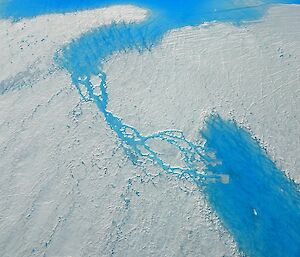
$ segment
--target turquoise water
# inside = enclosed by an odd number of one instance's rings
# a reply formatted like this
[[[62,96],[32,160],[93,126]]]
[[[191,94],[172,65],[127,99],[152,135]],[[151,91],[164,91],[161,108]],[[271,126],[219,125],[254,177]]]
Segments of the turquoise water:
[[[300,199],[299,188],[283,174],[269,158],[265,152],[246,130],[239,128],[233,121],[225,121],[217,115],[213,115],[207,120],[206,127],[201,133],[206,142],[204,152],[212,151],[216,154],[216,158],[220,164],[216,165],[207,165],[207,170],[215,175],[222,174],[228,174],[230,178],[230,183],[226,184],[218,183],[208,183],[205,187],[206,194],[208,195],[209,201],[216,211],[221,219],[228,227],[238,243],[239,247],[245,251],[248,256],[264,256],[293,257],[300,256]]]
[[[227,20],[238,21],[255,19],[259,18],[270,4],[285,3],[283,4],[292,3],[299,4],[300,0],[218,0],[131,0],[70,0],[66,1],[60,0],[2,0],[0,3],[0,17],[5,18],[13,17],[14,18],[31,17],[43,14],[56,13],[63,13],[109,6],[117,4],[131,4],[151,10],[154,15],[158,16],[166,22],[178,27],[186,25],[194,25],[204,21],[216,20],[221,21]]]
[[[138,51],[150,51],[161,39],[168,30],[188,25],[195,25],[205,21],[224,21],[238,24],[246,20],[254,20],[260,18],[270,4],[281,3],[299,3],[299,1],[261,1],[253,5],[250,1],[104,1],[42,1],[14,0],[2,5],[0,12],[1,17],[18,19],[47,13],[66,12],[105,6],[118,3],[131,3],[151,10],[151,16],[144,22],[137,24],[114,24],[96,29],[83,35],[58,52],[54,58],[60,66],[69,72],[72,80],[83,100],[95,103],[110,127],[118,136],[126,154],[136,166],[142,160],[147,159],[167,173],[175,175],[183,179],[187,179],[198,186],[205,194],[209,202],[234,237],[240,249],[250,256],[295,257],[300,256],[300,199],[299,192],[295,184],[286,177],[275,165],[248,132],[237,126],[235,122],[223,120],[219,115],[213,114],[207,119],[205,128],[201,132],[201,136],[206,142],[204,147],[187,139],[184,132],[175,130],[160,131],[149,135],[145,135],[112,113],[108,108],[109,97],[106,84],[107,75],[103,70],[103,61],[115,52]],[[148,143],[154,140],[161,140],[175,147],[182,157],[183,166],[174,166],[164,160]],[[97,76],[102,81],[97,85],[93,85],[90,80],[93,76]],[[224,182],[224,173],[229,179],[228,183]],[[204,164],[205,169],[197,169]]]

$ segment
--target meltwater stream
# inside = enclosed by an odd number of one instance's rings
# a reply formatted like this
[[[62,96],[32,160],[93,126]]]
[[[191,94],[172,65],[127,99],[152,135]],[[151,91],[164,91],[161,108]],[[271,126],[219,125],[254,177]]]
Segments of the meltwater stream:
[[[135,163],[142,159],[148,159],[167,173],[177,175],[183,179],[187,179],[199,187],[205,194],[209,202],[225,225],[232,234],[240,249],[249,256],[268,257],[300,257],[300,194],[296,184],[290,180],[278,169],[265,152],[247,131],[237,126],[236,122],[223,120],[219,115],[213,114],[207,119],[205,128],[200,133],[206,143],[203,147],[187,139],[183,132],[174,130],[168,130],[146,135],[126,123],[121,119],[108,110],[107,74],[103,71],[103,60],[114,53],[133,50],[141,52],[151,50],[167,31],[187,25],[194,25],[213,20],[229,22],[237,24],[245,20],[252,20],[261,17],[270,3],[299,3],[299,1],[231,1],[219,0],[209,1],[191,0],[181,1],[136,0],[128,1],[123,0],[49,1],[25,0],[8,1],[0,13],[0,17],[12,17],[16,19],[48,13],[63,12],[106,6],[110,4],[130,3],[151,9],[151,16],[144,22],[132,24],[114,24],[96,29],[83,35],[68,45],[54,57],[59,65],[70,73],[73,82],[83,100],[94,102],[104,117],[106,122],[117,135],[129,158]],[[159,154],[148,144],[152,140],[161,140],[175,147],[182,156],[184,166],[173,166],[161,158]],[[95,84],[95,78],[99,78],[99,83]],[[205,167],[199,170],[199,166]]]
[[[135,163],[140,159],[148,159],[169,174],[174,174],[195,184],[202,189],[211,205],[226,226],[233,235],[241,250],[250,256],[295,257],[300,255],[300,195],[296,185],[285,176],[268,157],[251,135],[231,121],[226,121],[216,114],[211,115],[207,120],[205,129],[201,131],[202,138],[207,142],[204,147],[189,141],[181,131],[167,130],[148,135],[144,135],[134,127],[128,125],[121,119],[107,109],[109,98],[107,90],[106,75],[102,68],[102,62],[108,56],[118,51],[143,51],[150,50],[166,31],[166,27],[162,26],[155,20],[151,20],[138,24],[113,24],[88,33],[68,46],[56,57],[58,62],[70,72],[74,84],[84,100],[94,102],[103,114],[106,121],[118,136],[129,158]],[[157,152],[147,143],[152,140],[161,140],[177,148],[182,157],[184,166],[173,166],[163,160]],[[96,76],[100,80],[99,84],[93,84]],[[205,169],[198,169],[202,165]]]

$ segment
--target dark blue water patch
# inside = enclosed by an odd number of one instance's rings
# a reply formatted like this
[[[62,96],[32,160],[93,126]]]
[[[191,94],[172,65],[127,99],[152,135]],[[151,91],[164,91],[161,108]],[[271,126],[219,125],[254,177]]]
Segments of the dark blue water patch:
[[[118,4],[130,4],[149,9],[155,15],[168,20],[168,22],[173,24],[172,28],[188,25],[194,25],[206,21],[211,21],[213,20],[238,22],[243,20],[256,19],[262,15],[268,5],[281,3],[285,4],[292,3],[299,4],[300,0],[272,0],[252,1],[242,0],[238,1],[234,0],[152,0],[64,0],[14,0],[5,0],[0,3],[0,18],[9,18],[18,19],[26,17],[33,17],[38,15],[56,13],[63,13],[96,8],[105,7]]]
[[[262,257],[300,257],[300,198],[299,189],[294,182],[288,179],[283,172],[278,169],[265,152],[246,130],[239,127],[233,121],[226,121],[217,115],[213,115],[207,120],[206,127],[202,132],[202,136],[206,141],[205,148],[205,152],[214,152],[218,161],[219,165],[208,165],[206,169],[214,175],[223,174],[229,174],[229,184],[217,183],[208,183],[205,188],[209,201],[227,228],[231,231],[240,248],[249,256]]]

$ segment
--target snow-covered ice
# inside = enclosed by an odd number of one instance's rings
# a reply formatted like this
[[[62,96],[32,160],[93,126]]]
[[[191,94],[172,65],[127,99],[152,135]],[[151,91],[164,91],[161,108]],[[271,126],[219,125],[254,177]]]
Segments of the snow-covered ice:
[[[52,57],[59,48],[90,29],[116,21],[140,21],[146,18],[147,11],[133,6],[116,6],[107,8],[74,13],[45,15],[12,23],[7,20],[0,20],[1,69],[0,76],[0,252],[2,257],[21,256],[168,256],[238,256],[239,252],[231,236],[222,225],[201,194],[192,184],[161,172],[159,168],[145,162],[143,167],[134,166],[128,159],[119,145],[117,137],[104,121],[94,104],[82,102],[66,71],[58,69]],[[108,75],[109,109],[145,134],[172,128],[184,130],[190,139],[197,140],[205,118],[213,109],[227,118],[233,117],[256,136],[278,166],[294,179],[300,182],[299,163],[299,136],[300,30],[300,8],[297,4],[272,7],[261,21],[241,24],[239,27],[224,23],[211,23],[194,27],[187,27],[169,32],[158,45],[149,52],[131,52],[113,55],[103,66]],[[160,151],[172,154],[160,145]]]

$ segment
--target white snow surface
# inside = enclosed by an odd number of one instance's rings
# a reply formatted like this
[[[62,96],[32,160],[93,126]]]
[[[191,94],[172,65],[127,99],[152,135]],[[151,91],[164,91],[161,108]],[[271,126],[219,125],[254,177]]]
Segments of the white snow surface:
[[[127,122],[146,134],[154,131],[168,129],[179,129],[188,134],[190,139],[197,139],[199,135],[199,128],[203,127],[204,118],[214,110],[225,118],[233,118],[244,127],[248,128],[266,149],[279,168],[284,171],[297,181],[300,182],[300,75],[300,5],[281,5],[269,9],[268,13],[258,22],[243,23],[239,27],[224,23],[210,23],[195,27],[189,27],[172,31],[164,38],[162,43],[151,50],[142,54],[131,52],[127,54],[117,54],[106,63],[105,69],[108,74],[109,109]]]
[[[189,183],[165,174],[157,167],[148,162],[142,167],[133,166],[120,147],[116,136],[106,124],[94,105],[82,102],[66,71],[57,69],[52,59],[54,52],[72,39],[93,28],[114,21],[140,21],[148,15],[145,10],[131,6],[117,6],[97,10],[61,15],[47,15],[12,23],[8,21],[0,21],[1,68],[0,80],[0,252],[2,257],[47,256],[51,257],[124,256],[134,257],[145,256],[190,256],[217,257],[239,255],[234,241],[209,207],[201,193]],[[145,134],[164,129],[181,129],[192,139],[197,140],[206,115],[215,110],[228,119],[233,117],[244,126],[249,128],[265,147],[277,165],[294,179],[300,181],[299,123],[300,45],[300,7],[295,5],[272,7],[260,22],[242,24],[238,27],[229,24],[213,23],[171,31],[151,52],[116,54],[106,62],[105,67],[108,77],[109,109]]]
[[[14,75],[13,79],[21,84],[20,80],[25,77],[25,83],[35,83],[41,75],[45,76],[53,71],[53,56],[55,51],[72,40],[77,38],[82,34],[94,28],[114,22],[135,22],[143,20],[147,17],[147,11],[141,8],[128,5],[122,6],[117,5],[112,7],[72,13],[44,15],[29,19],[23,19],[17,22],[12,22],[8,20],[0,20],[0,32],[1,58],[0,62],[1,66],[0,81],[4,81],[8,84],[12,79],[12,75]],[[0,94],[4,91],[4,87],[0,85]],[[14,88],[18,87],[15,84]]]

